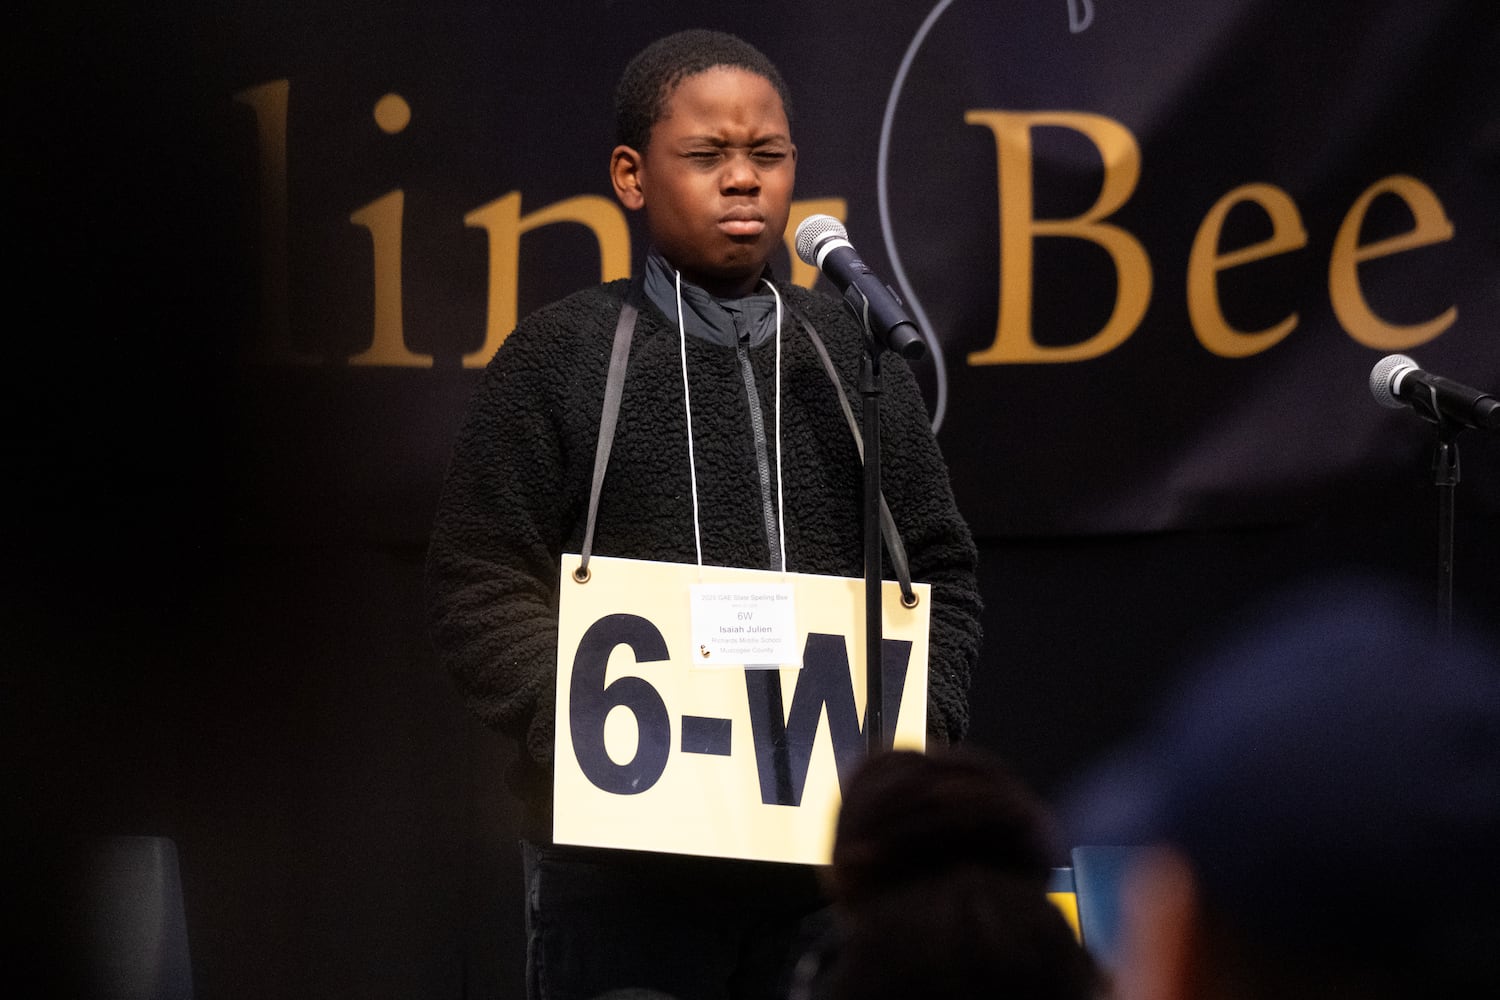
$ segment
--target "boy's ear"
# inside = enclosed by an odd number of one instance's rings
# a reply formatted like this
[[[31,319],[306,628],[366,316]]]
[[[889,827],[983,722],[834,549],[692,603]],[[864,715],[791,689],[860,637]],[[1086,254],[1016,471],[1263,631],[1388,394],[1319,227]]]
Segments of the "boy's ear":
[[[612,151],[610,163],[611,181],[617,198],[626,209],[637,210],[645,205],[645,197],[641,182],[641,174],[644,163],[644,157],[632,147],[621,144]]]

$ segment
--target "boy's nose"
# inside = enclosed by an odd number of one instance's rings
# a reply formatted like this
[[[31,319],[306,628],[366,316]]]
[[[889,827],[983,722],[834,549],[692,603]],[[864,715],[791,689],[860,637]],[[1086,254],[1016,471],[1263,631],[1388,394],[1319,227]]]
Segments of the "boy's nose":
[[[730,158],[726,165],[721,182],[725,190],[740,193],[758,190],[759,184],[758,172],[749,157],[737,156]]]

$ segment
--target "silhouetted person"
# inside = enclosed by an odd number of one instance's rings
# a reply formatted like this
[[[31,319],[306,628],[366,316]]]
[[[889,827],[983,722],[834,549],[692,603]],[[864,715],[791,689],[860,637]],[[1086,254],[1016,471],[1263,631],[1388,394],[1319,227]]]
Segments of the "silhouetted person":
[[[1144,737],[1086,781],[1066,815],[1073,842],[1141,845],[1124,886],[1119,995],[1123,1000],[1476,997],[1500,995],[1500,661],[1492,638],[1460,631],[1451,642],[1441,641],[1431,609],[1415,607],[1390,588],[1359,581],[1301,589],[1258,611],[1245,628],[1229,633]]]
[[[1060,911],[1046,897],[1054,854],[1045,813],[1034,795],[1000,762],[974,748],[951,748],[925,755],[904,750],[869,757],[850,779],[838,822],[829,880],[835,925],[822,950],[803,960],[799,1000],[890,1000],[1016,997],[1031,1000],[1084,1000],[1094,995],[1097,974]]]

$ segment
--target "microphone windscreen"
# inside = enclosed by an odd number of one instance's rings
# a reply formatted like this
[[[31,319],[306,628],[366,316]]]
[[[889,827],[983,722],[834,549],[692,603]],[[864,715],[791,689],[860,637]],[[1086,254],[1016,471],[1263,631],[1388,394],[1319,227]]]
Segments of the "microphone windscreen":
[[[1405,404],[1396,396],[1393,388],[1397,375],[1407,370],[1418,370],[1418,366],[1410,357],[1400,354],[1391,354],[1376,363],[1370,374],[1370,389],[1377,402],[1386,407],[1393,408],[1402,408]]]
[[[816,250],[826,237],[831,236],[847,240],[847,231],[839,220],[827,214],[816,214],[809,216],[800,223],[795,234],[795,245],[798,257],[804,262],[815,267],[819,266],[816,254]]]

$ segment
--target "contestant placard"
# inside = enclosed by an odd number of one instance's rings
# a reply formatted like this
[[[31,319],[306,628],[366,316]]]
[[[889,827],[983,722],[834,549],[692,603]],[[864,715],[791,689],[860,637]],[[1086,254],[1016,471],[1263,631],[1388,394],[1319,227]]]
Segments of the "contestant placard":
[[[858,579],[592,557],[586,584],[573,579],[580,557],[566,554],[561,564],[554,797],[554,839],[560,843],[826,865],[840,796],[838,777],[865,753],[865,652],[863,615],[865,582]],[[701,667],[695,660],[692,594],[698,585],[737,587],[756,595],[791,587],[800,666],[775,669]],[[884,720],[896,746],[921,749],[925,744],[930,587],[916,584],[917,607],[903,608],[897,583],[886,582],[884,588]]]

